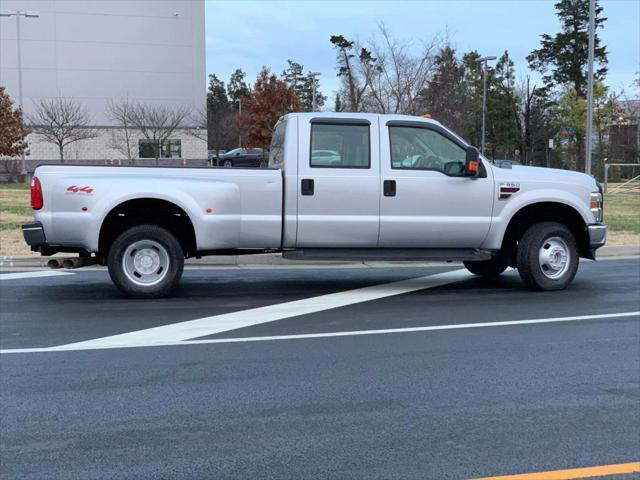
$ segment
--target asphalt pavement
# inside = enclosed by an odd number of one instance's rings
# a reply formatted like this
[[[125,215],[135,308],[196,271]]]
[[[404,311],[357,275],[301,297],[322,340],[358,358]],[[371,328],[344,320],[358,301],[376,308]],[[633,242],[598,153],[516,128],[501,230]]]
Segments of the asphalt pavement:
[[[0,478],[107,478],[265,478],[460,479],[627,463],[640,460],[640,258],[582,263],[572,287],[559,293],[526,291],[515,270],[489,281],[468,275],[457,265],[427,267],[261,268],[188,268],[174,297],[158,300],[127,300],[112,286],[104,269],[82,269],[66,274],[0,272]]]

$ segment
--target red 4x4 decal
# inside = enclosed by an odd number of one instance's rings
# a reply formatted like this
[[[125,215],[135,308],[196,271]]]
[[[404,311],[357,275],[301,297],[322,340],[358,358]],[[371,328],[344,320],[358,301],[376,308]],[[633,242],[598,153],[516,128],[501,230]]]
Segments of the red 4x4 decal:
[[[72,185],[67,188],[68,193],[69,192],[74,193],[84,193],[89,194],[93,192],[93,190],[90,186],[79,187],[75,185]]]

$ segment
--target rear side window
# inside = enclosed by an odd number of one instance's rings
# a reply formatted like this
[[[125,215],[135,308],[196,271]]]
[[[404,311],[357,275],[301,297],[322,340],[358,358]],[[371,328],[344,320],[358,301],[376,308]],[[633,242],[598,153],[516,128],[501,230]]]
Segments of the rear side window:
[[[286,124],[283,120],[277,124],[273,134],[269,152],[269,167],[276,168],[282,168],[284,161],[284,148]]]
[[[337,124],[323,123],[311,123],[311,145],[310,166],[318,168],[370,168],[370,148],[369,125],[336,123]]]

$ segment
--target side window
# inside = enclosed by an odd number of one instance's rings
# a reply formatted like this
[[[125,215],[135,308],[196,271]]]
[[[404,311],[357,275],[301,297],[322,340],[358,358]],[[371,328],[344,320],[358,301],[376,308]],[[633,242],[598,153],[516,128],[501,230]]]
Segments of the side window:
[[[282,168],[284,161],[284,148],[286,124],[285,122],[279,122],[276,126],[273,134],[269,152],[269,167],[276,168]]]
[[[311,147],[310,166],[318,168],[370,168],[370,150],[369,125],[357,124],[345,124],[311,123]]]
[[[432,170],[438,171],[450,176],[463,176],[466,154],[465,149],[437,131],[431,129],[418,127],[389,126],[392,168],[397,169]]]

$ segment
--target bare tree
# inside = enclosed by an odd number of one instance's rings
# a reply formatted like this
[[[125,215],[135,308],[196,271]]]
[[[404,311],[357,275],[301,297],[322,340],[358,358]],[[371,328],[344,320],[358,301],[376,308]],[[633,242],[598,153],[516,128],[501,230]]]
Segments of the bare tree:
[[[64,162],[64,148],[72,143],[97,137],[98,131],[89,127],[90,117],[86,108],[70,98],[59,97],[51,99],[42,99],[35,103],[35,113],[28,117],[34,132],[41,135],[48,141],[57,145],[61,162]]]
[[[361,49],[359,67],[368,87],[366,91],[365,104],[368,108],[383,113],[398,113],[415,115],[420,113],[418,98],[433,74],[435,63],[436,38],[422,42],[418,50],[412,40],[400,40],[392,37],[382,22],[379,26],[379,34],[367,43],[367,49]],[[363,56],[364,50],[371,53]]]
[[[133,165],[136,154],[134,139],[135,130],[132,120],[132,115],[134,103],[126,97],[116,101],[112,99],[108,100],[106,107],[106,113],[116,125],[118,128],[113,131],[109,146],[120,153]]]
[[[132,104],[130,120],[133,127],[141,133],[144,138],[152,144],[157,165],[161,153],[161,148],[170,137],[178,130],[183,127],[185,122],[189,117],[191,113],[191,109],[186,106],[178,106],[156,105],[140,103]]]
[[[426,87],[434,72],[436,47],[438,43],[437,37],[421,43],[419,48],[410,40],[401,40],[393,38],[383,23],[378,25],[379,33],[366,43],[348,40],[340,35],[332,36],[330,40],[337,52],[338,75],[342,80],[342,88],[338,95],[346,100],[346,109],[352,111],[371,111],[383,113],[420,114],[419,95]]]

